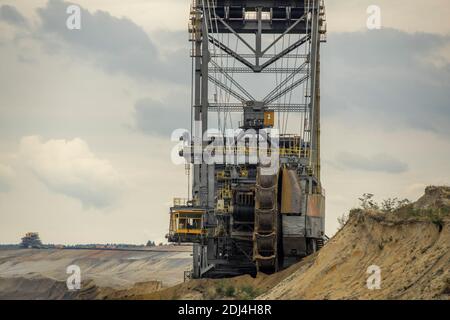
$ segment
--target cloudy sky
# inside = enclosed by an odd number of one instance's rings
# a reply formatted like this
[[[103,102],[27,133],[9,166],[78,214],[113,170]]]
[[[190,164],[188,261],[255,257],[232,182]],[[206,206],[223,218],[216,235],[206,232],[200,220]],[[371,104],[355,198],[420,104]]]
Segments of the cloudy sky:
[[[60,0],[0,0],[0,243],[16,243],[26,231],[39,231],[44,242],[61,243],[119,242],[143,243],[150,239],[163,242],[168,226],[168,208],[174,196],[187,196],[187,180],[183,167],[171,164],[170,153],[173,147],[168,135],[175,128],[188,127],[190,66],[187,27],[189,0],[85,0],[74,2],[82,7],[82,30],[71,31],[66,28],[68,2]],[[374,193],[378,199],[395,196],[416,199],[428,184],[450,184],[450,5],[447,0],[412,1],[402,0],[327,0],[328,42],[322,49],[322,177],[327,196],[327,233],[332,236],[337,226],[336,218],[358,203],[357,198],[364,192]],[[369,31],[366,27],[367,7],[373,3],[381,7],[382,29]]]

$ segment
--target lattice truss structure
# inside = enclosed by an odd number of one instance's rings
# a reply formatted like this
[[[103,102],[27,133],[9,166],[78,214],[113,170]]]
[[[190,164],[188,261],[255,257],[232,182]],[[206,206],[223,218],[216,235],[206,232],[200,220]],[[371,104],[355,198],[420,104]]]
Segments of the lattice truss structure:
[[[187,169],[193,168],[191,195],[186,203],[174,205],[171,209],[171,224],[169,238],[174,242],[194,242],[193,277],[234,275],[262,270],[274,272],[319,249],[324,241],[324,197],[320,182],[320,45],[327,39],[324,0],[192,0],[189,29],[191,43],[192,71],[191,126],[195,142],[200,141],[203,150],[212,142],[201,138],[212,128],[223,134],[229,129],[252,129],[258,132],[267,128],[278,129],[280,136],[280,165],[268,184],[260,172],[260,164],[247,165],[211,164],[192,161],[192,142],[183,151],[191,155]],[[264,206],[268,203],[273,205],[269,208]]]
[[[197,102],[193,102],[193,109],[199,109],[202,104],[208,104],[208,110],[217,113],[211,118],[217,121],[216,127],[223,131],[227,128],[238,128],[240,118],[231,113],[243,113],[243,107],[256,101],[276,113],[276,127],[283,133],[299,133],[304,141],[310,141],[313,122],[314,93],[317,89],[313,83],[318,65],[318,41],[325,41],[326,27],[323,1],[306,0],[302,1],[250,1],[198,0],[193,2],[191,9],[190,31],[192,44],[193,71],[194,83],[196,74],[209,80],[209,84],[201,89],[208,92],[207,101],[201,101],[205,96],[198,92]],[[208,63],[208,68],[199,69],[200,64]],[[202,86],[193,84],[193,88]]]

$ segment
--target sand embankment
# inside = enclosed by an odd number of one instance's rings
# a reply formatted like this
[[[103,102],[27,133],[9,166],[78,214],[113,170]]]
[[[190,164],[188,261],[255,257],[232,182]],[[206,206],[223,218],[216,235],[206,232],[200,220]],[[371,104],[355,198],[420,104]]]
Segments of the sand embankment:
[[[34,249],[12,250],[0,250],[0,299],[45,299],[102,298],[104,294],[123,290],[134,286],[136,290],[145,290],[149,291],[176,285],[183,281],[184,271],[189,269],[192,263],[191,246],[163,246],[144,251],[88,250],[42,250]],[[82,290],[74,292],[67,291],[66,280],[68,276],[66,270],[69,265],[76,265],[81,268]]]

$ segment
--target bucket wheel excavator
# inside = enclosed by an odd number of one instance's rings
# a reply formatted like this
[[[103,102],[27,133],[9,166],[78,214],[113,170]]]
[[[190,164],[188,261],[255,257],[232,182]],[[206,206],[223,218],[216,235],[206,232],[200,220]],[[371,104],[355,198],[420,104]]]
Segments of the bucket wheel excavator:
[[[325,198],[320,179],[320,46],[326,39],[325,6],[323,0],[193,0],[191,7],[189,30],[191,44],[192,73],[191,130],[180,134],[180,155],[186,159],[186,172],[189,176],[188,199],[177,198],[170,210],[170,225],[167,237],[170,242],[193,243],[193,267],[191,277],[225,277],[243,274],[272,273],[289,266],[321,248],[324,244]]]

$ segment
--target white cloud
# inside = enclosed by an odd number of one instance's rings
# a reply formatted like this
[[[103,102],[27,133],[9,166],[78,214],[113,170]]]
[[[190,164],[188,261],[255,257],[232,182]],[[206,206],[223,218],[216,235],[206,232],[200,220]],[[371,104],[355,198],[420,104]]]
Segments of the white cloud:
[[[356,169],[360,170],[377,172],[396,173],[402,173],[408,170],[408,165],[405,163],[396,159],[389,154],[381,153],[370,156],[366,156],[358,154],[347,152],[340,152],[337,157],[338,164],[348,168]]]
[[[5,192],[10,190],[12,181],[15,176],[15,172],[14,171],[10,166],[0,163],[0,192]]]
[[[116,171],[108,161],[96,157],[89,148],[88,144],[84,141],[78,138],[71,140],[49,140],[45,142],[38,136],[23,137],[20,143],[20,153],[29,167],[40,180],[51,190],[57,193],[63,194],[81,201],[84,207],[95,207],[99,208],[106,207],[112,204],[117,197],[121,189],[122,184],[122,180]]]
[[[188,52],[185,47],[181,50],[173,52],[164,57],[144,29],[128,18],[124,17],[119,18],[112,16],[109,12],[101,10],[92,12],[82,7],[81,12],[82,28],[74,32],[66,27],[67,16],[66,12],[69,2],[58,0],[48,1],[47,6],[37,9],[41,22],[41,26],[32,32],[32,36],[41,40],[49,52],[62,54],[92,62],[104,70],[113,74],[122,73],[130,76],[140,81],[144,80],[149,81],[154,80],[176,82],[183,85],[189,81],[189,59]]]
[[[447,17],[450,15],[450,8],[448,0],[408,1],[410,0],[379,0],[375,1],[371,0],[328,0],[324,2],[327,12],[328,28],[330,32],[351,32],[363,30],[367,30],[366,25],[366,21],[369,16],[366,11],[367,7],[375,4],[381,8],[381,12],[382,28],[393,28],[411,33],[418,32],[426,32],[446,34],[450,31]],[[427,18],[421,18],[425,12]]]
[[[0,7],[0,20],[2,20],[10,24],[18,26],[24,26],[27,24],[26,20],[15,7],[8,5],[3,5],[1,6]]]
[[[181,0],[135,0],[132,4],[119,0],[77,0],[86,10],[87,30],[103,31],[88,35],[77,33],[68,38],[57,27],[37,38],[36,34],[43,21],[36,8],[41,8],[50,15],[48,0],[19,1],[15,0],[0,0],[13,6],[27,19],[29,28],[22,30],[4,22],[0,23],[0,98],[0,154],[13,153],[20,138],[34,133],[49,137],[81,137],[90,144],[85,147],[100,168],[104,166],[97,157],[109,159],[126,179],[128,188],[121,193],[118,173],[100,175],[97,169],[80,169],[84,151],[57,159],[58,150],[50,150],[51,141],[60,150],[73,149],[75,140],[64,141],[36,139],[28,148],[27,159],[30,170],[21,170],[14,164],[16,175],[15,179],[8,178],[10,193],[0,193],[0,242],[15,242],[25,230],[39,230],[49,242],[126,242],[141,243],[163,237],[168,227],[168,201],[174,196],[184,196],[187,192],[183,166],[177,167],[171,165],[169,140],[153,133],[163,133],[175,120],[189,122],[176,111],[188,101],[189,81],[179,77],[178,82],[168,84],[165,67],[167,62],[176,63],[174,68],[189,77],[191,64],[182,62],[189,57],[186,26],[189,2]],[[332,235],[337,227],[336,218],[358,203],[358,197],[364,192],[375,193],[377,200],[394,196],[415,199],[423,192],[422,185],[447,183],[450,171],[448,134],[449,104],[447,49],[448,37],[434,35],[408,34],[386,30],[369,33],[335,34],[340,31],[365,30],[368,0],[328,0],[327,4],[329,39],[322,52],[322,134],[323,184],[327,191],[327,234]],[[404,1],[381,0],[383,28],[393,27],[408,31],[449,32],[448,19],[429,18],[416,23],[423,12],[419,7],[434,7],[448,0],[427,1],[405,12]],[[110,204],[120,192],[120,203],[101,210],[108,213],[108,222],[103,215],[81,210],[77,198],[87,206],[94,206],[97,202]],[[156,113],[155,105],[144,105],[142,111],[132,107],[147,97],[164,102],[163,107],[173,107],[167,116]],[[366,168],[336,167],[336,158],[342,151],[364,156],[349,158]],[[409,170],[396,174],[386,174],[386,165],[391,171],[402,167],[370,155],[387,154],[408,166]],[[154,69],[150,55],[139,55],[152,46],[163,64]],[[123,25],[128,18],[135,24],[120,33],[115,35],[116,25]],[[450,6],[441,5],[439,10],[431,10],[430,14],[445,16]],[[128,48],[104,49],[122,42],[126,30]],[[102,14],[104,22],[99,23],[97,10],[108,12],[112,17]],[[55,40],[55,50],[48,50],[48,38]],[[145,135],[131,127],[134,119],[138,128],[151,134]],[[186,51],[177,57],[171,55],[179,49]],[[0,158],[0,162],[11,165],[14,161]],[[433,29],[422,27],[427,21],[433,24]],[[255,92],[263,91],[264,87],[251,88]],[[149,37],[141,36],[140,27]],[[52,153],[46,158],[39,153]]]

